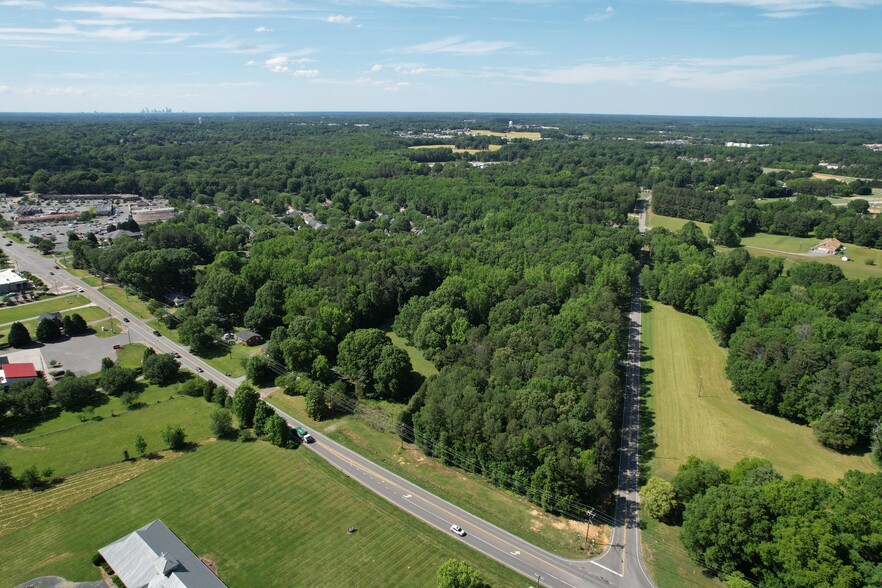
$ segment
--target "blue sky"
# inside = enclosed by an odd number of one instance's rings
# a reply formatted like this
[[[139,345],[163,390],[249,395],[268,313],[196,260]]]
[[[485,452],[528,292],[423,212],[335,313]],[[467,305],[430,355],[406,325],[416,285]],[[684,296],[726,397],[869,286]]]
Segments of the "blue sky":
[[[168,107],[176,111],[437,111],[774,116],[881,117],[882,109],[882,0],[578,0],[344,0],[317,2],[294,0],[0,0],[0,112],[127,112]]]

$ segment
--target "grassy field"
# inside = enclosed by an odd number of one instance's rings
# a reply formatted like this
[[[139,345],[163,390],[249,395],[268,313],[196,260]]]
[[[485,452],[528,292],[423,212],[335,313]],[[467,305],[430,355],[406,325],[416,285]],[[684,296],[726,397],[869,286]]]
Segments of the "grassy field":
[[[143,344],[137,343],[125,345],[117,351],[117,356],[116,360],[119,365],[131,369],[135,369],[141,367],[142,364],[143,354],[146,348]]]
[[[438,374],[438,370],[432,362],[425,358],[424,354],[418,349],[408,344],[406,340],[401,338],[392,331],[390,327],[385,330],[386,336],[392,341],[393,345],[403,350],[408,354],[413,371],[425,378]]]
[[[310,451],[279,449],[262,442],[252,443],[215,442],[162,464],[116,487],[94,494],[79,502],[14,531],[0,534],[0,553],[4,554],[4,578],[11,585],[42,575],[55,574],[74,580],[95,580],[100,576],[89,560],[96,549],[159,517],[196,553],[215,562],[221,579],[231,587],[307,584],[318,586],[435,586],[434,570],[451,556],[471,563],[494,586],[527,586],[531,581],[473,552],[453,536],[432,529],[380,499],[354,481],[342,475]],[[21,493],[32,501],[19,500],[18,512],[40,507],[44,501],[38,493]],[[345,531],[352,524],[359,530],[350,536]]]
[[[661,588],[688,588],[692,587],[721,588],[725,586],[722,582],[708,575],[701,566],[694,563],[678,539],[682,528],[659,522],[645,514],[641,514],[641,522],[646,525],[641,534],[645,561],[655,585]]]
[[[32,464],[41,469],[51,467],[57,475],[64,475],[122,460],[124,449],[134,455],[134,442],[136,435],[141,434],[147,442],[149,451],[164,448],[160,434],[167,424],[179,425],[186,431],[188,440],[195,441],[210,437],[209,416],[216,407],[201,398],[175,396],[176,386],[160,388],[152,385],[146,387],[140,398],[141,408],[126,410],[119,398],[110,397],[108,403],[94,408],[94,415],[101,420],[80,421],[81,413],[62,412],[57,417],[38,424],[30,431],[15,434],[11,431],[3,431],[4,437],[13,433],[17,445],[7,444],[0,446],[0,460],[9,464],[16,475]]]
[[[741,458],[749,456],[769,459],[784,476],[796,474],[836,481],[848,470],[879,471],[868,456],[843,455],[823,447],[816,442],[811,429],[752,409],[734,396],[724,372],[727,352],[716,343],[705,323],[699,318],[680,313],[665,305],[653,303],[646,306],[644,342],[648,350],[648,359],[643,363],[650,390],[649,407],[654,413],[656,450],[650,466],[656,475],[669,479],[676,473],[677,467],[691,455],[715,460],[724,467],[730,467]]]
[[[99,321],[108,317],[108,313],[99,307],[95,306],[88,307],[71,310],[60,311],[62,316],[69,316],[75,314],[80,314],[88,324],[94,321]],[[39,321],[35,319],[22,321],[22,325],[26,327],[31,335],[32,339],[35,339]],[[5,339],[11,326],[10,324],[0,328],[0,339]],[[91,328],[95,329],[98,336],[110,336],[111,333],[104,334],[100,332],[100,323],[91,325]],[[119,333],[119,328],[116,332]]]
[[[142,301],[136,296],[127,294],[123,288],[117,285],[106,285],[100,289],[100,293],[104,295],[132,313],[133,316],[144,319],[152,316],[147,309],[146,303]]]
[[[21,321],[38,316],[45,312],[49,312],[62,311],[68,308],[82,306],[90,304],[88,299],[78,294],[70,294],[39,301],[6,308],[0,309],[0,324],[13,323],[11,322]]]
[[[840,267],[847,278],[854,279],[865,279],[871,277],[882,277],[882,250],[847,244],[844,253],[851,261],[841,261],[841,255],[828,255],[807,257],[799,254],[808,252],[809,248],[818,244],[819,239],[792,237],[761,233],[756,235],[742,238],[742,245],[749,250],[752,255],[771,257],[782,257],[785,261],[785,267],[790,267],[796,263],[815,262],[832,264]],[[648,221],[650,227],[662,227],[674,231],[679,231],[688,220],[657,215],[650,211]],[[695,222],[707,234],[711,224]],[[866,263],[871,261],[872,265]]]
[[[383,413],[395,416],[401,406],[383,404],[369,416],[359,418],[347,416],[318,423],[306,416],[303,397],[290,397],[277,390],[268,398],[269,402],[301,421],[390,470],[447,500],[493,523],[550,551],[573,558],[586,557],[587,553],[583,550],[584,524],[549,515],[519,496],[498,489],[480,477],[447,467],[434,459],[427,457],[413,445],[401,442],[397,435],[371,427],[368,422],[391,428],[393,420],[383,418]]]

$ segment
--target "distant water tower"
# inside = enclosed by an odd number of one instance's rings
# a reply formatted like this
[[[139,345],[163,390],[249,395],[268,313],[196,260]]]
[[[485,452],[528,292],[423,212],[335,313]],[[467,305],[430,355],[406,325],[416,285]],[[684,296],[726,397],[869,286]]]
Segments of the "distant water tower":
[[[513,121],[511,119],[508,123],[509,128],[513,127],[514,125]]]

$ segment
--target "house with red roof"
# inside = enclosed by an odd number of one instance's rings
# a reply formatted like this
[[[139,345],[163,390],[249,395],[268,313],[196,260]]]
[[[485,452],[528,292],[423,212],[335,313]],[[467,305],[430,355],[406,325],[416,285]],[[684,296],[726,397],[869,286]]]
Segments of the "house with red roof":
[[[38,376],[37,372],[33,364],[27,363],[8,363],[0,366],[0,384],[5,386],[13,384],[17,382],[30,382],[35,380]]]

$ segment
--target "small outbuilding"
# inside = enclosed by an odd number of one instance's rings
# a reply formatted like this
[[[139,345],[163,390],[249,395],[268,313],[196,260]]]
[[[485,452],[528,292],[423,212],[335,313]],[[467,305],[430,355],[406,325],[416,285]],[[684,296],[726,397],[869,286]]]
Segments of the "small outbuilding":
[[[251,331],[245,330],[241,330],[234,334],[234,337],[237,342],[250,346],[258,345],[263,341],[262,337],[257,333]]]
[[[127,588],[226,588],[226,586],[161,520],[157,519],[141,528],[98,550],[100,554]]]

